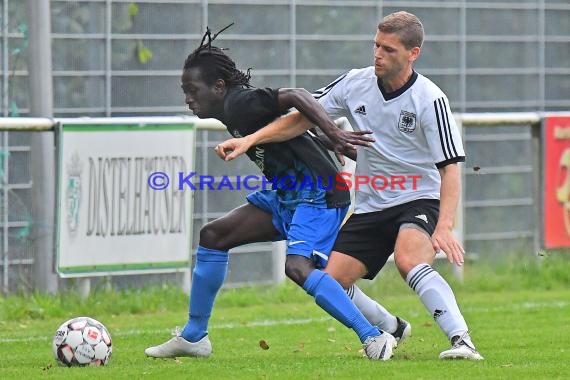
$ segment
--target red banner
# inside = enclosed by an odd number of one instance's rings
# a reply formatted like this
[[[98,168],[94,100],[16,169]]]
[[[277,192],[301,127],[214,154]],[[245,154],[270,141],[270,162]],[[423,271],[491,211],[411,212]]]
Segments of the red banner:
[[[570,247],[570,116],[555,116],[545,118],[545,124],[544,165],[545,169],[544,180],[545,187],[544,192],[544,240],[545,248],[555,248]]]

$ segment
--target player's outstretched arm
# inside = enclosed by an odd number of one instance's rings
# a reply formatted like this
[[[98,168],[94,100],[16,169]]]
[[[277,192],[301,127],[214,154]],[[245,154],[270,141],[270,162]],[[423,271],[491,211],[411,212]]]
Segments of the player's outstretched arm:
[[[240,138],[235,138],[229,139],[217,145],[215,149],[218,156],[226,161],[230,161],[240,156],[253,146],[268,143],[280,142],[289,140],[305,132],[312,127],[312,124],[298,112],[292,112],[277,119],[268,125],[247,136]]]
[[[345,150],[342,154],[338,153],[334,153],[337,159],[342,166],[346,165],[345,164],[344,156],[345,156],[356,162],[357,155],[357,151],[355,147],[351,149]],[[325,134],[320,134],[315,137],[329,150],[334,152],[335,148],[334,144],[330,140]],[[348,132],[351,133],[357,133],[355,132]]]
[[[316,125],[324,132],[328,139],[327,148],[336,153],[339,158],[343,154],[354,159],[355,153],[355,145],[367,146],[375,140],[367,136],[372,131],[356,132],[349,132],[339,129],[334,122],[328,116],[320,104],[304,89],[296,88],[292,89],[279,89],[279,104],[282,111],[293,107],[297,108],[298,112],[292,112],[277,119],[268,125],[245,137],[230,139],[218,144],[215,149],[218,156],[226,161],[230,161],[240,156],[253,146],[268,143],[282,142],[296,137]],[[343,159],[339,159],[343,165]]]
[[[375,140],[368,136],[373,131],[349,132],[339,129],[332,119],[328,115],[324,109],[313,97],[309,92],[301,88],[285,88],[279,90],[279,101],[281,109],[288,109],[292,107],[296,108],[309,122],[319,127],[328,138],[330,142],[330,150],[338,154],[348,154],[355,151],[355,145],[368,146]]]

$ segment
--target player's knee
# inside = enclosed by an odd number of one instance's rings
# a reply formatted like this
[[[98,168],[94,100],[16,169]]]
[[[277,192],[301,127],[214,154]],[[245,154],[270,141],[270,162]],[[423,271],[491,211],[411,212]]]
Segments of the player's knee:
[[[363,263],[356,260],[342,261],[335,261],[333,256],[331,257],[327,265],[323,270],[336,280],[344,289],[348,289],[359,279],[366,275],[367,271]]]
[[[295,265],[291,265],[286,263],[285,268],[285,272],[286,276],[298,285],[302,287],[307,278],[302,275],[302,272],[299,267]]]
[[[211,249],[218,249],[220,250],[229,249],[224,246],[225,243],[222,235],[220,230],[216,226],[215,221],[207,224],[202,227],[200,231],[200,236],[199,245]]]
[[[310,261],[306,258],[302,256],[296,255],[287,255],[285,266],[285,275],[298,285],[302,287],[310,273],[314,270],[314,267]]]
[[[406,253],[396,252],[394,255],[394,261],[397,268],[400,274],[404,279],[406,278],[407,274],[416,264],[414,263],[414,259],[409,255],[404,254]]]
[[[323,271],[326,272],[333,277],[344,289],[348,289],[357,281],[351,276],[352,275],[335,272],[334,274],[332,273],[328,273],[326,269]]]

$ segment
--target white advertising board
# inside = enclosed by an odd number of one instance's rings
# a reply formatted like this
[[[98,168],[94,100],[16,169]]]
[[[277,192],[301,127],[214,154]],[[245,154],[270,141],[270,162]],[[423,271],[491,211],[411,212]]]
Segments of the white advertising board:
[[[191,256],[193,198],[190,190],[186,188],[178,189],[178,174],[194,172],[195,126],[193,122],[162,122],[154,121],[144,122],[121,118],[116,120],[100,119],[78,123],[62,121],[59,128],[57,251],[57,271],[61,277],[74,277],[137,273],[168,272],[188,269]]]

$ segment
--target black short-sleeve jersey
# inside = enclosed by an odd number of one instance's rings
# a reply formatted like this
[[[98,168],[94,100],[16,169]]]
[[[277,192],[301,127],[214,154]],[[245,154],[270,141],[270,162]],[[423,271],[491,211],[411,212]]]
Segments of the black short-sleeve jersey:
[[[288,141],[277,143],[262,144],[253,147],[246,152],[249,158],[259,167],[266,178],[272,181],[273,189],[277,191],[282,202],[287,206],[293,207],[300,202],[310,203],[327,208],[345,206],[350,203],[349,191],[344,187],[336,185],[335,177],[338,172],[336,166],[325,147],[307,132]],[[223,122],[233,137],[241,137],[251,134],[260,129],[281,115],[278,102],[278,89],[231,88],[225,98]]]

